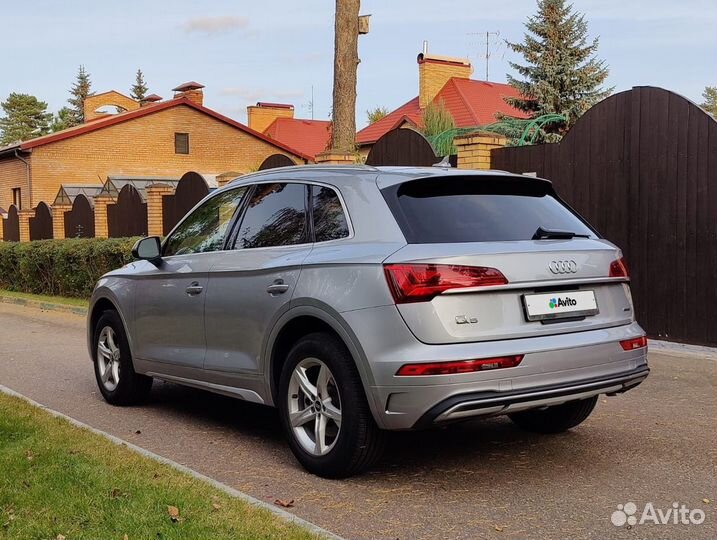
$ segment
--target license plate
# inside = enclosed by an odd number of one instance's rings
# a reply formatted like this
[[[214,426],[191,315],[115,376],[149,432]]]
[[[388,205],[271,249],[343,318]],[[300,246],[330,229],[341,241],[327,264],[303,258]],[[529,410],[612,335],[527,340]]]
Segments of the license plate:
[[[527,320],[533,321],[577,317],[594,315],[599,313],[594,291],[587,290],[585,291],[557,292],[551,293],[524,295],[523,299]]]

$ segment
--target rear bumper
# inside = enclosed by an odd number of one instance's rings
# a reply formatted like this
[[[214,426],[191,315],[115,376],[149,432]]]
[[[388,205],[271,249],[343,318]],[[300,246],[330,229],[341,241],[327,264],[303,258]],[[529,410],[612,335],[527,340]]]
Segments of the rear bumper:
[[[440,402],[424,413],[412,427],[417,429],[429,427],[435,424],[459,420],[475,416],[507,414],[532,408],[556,405],[578,399],[585,399],[602,393],[612,395],[624,392],[635,387],[645,380],[649,373],[648,366],[643,366],[628,372],[614,376],[582,381],[577,383],[539,387],[527,391],[506,393],[496,392],[476,392],[455,395]]]

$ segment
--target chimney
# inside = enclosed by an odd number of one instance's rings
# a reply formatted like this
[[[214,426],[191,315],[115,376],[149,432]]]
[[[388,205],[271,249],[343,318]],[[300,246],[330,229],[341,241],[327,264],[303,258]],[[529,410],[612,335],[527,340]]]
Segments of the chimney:
[[[145,107],[143,106],[151,105],[162,100],[162,98],[156,94],[151,94],[146,96],[141,100],[140,101],[140,107]]]
[[[272,103],[264,102],[257,102],[256,106],[247,106],[247,112],[248,126],[254,130],[263,133],[273,122],[277,118],[294,118],[294,106],[289,104]]]
[[[419,68],[419,106],[422,110],[430,103],[449,80],[454,77],[468,79],[472,73],[472,67],[468,59],[435,55],[424,52],[419,54],[417,60]],[[427,43],[424,42],[424,50],[427,50]]]
[[[175,92],[174,99],[183,97],[201,106],[203,105],[203,93],[202,89],[204,86],[194,81],[190,81],[182,84],[171,90]]]

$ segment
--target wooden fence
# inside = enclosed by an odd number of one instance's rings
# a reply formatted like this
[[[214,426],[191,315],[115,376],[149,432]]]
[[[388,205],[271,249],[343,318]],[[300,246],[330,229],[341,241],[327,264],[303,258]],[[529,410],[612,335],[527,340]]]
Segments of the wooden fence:
[[[630,267],[637,319],[651,337],[717,346],[717,122],[701,109],[681,96],[661,88],[638,87],[614,95],[590,109],[576,124],[559,144],[494,149],[492,153],[492,167],[517,173],[531,172],[552,180],[558,193],[584,216],[607,238],[622,248]]]
[[[147,205],[143,200],[138,190],[132,184],[127,184],[120,190],[116,203],[107,205],[107,213],[108,235],[112,238],[118,237],[141,236],[147,235],[148,226]]]
[[[20,238],[19,216],[18,211],[15,205],[11,205],[9,208],[7,213],[8,217],[3,219],[3,241],[13,241],[18,242]]]

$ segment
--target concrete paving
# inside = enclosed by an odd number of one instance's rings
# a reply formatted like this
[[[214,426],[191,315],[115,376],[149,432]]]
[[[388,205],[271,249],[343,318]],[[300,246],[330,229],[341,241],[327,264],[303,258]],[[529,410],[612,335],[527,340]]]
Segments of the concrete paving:
[[[156,383],[148,405],[119,409],[105,404],[97,390],[85,343],[84,319],[75,315],[39,311],[28,307],[0,304],[0,383],[62,413],[180,463],[267,502],[295,499],[291,512],[349,539],[420,539],[424,538],[599,539],[704,539],[717,537],[717,360],[650,353],[651,377],[640,387],[615,399],[602,397],[594,414],[581,426],[557,437],[523,433],[504,418],[473,421],[433,431],[392,434],[386,456],[365,476],[334,482],[309,475],[297,465],[282,437],[275,410],[167,383]],[[702,525],[644,523],[630,528],[612,525],[611,514],[628,501],[637,504],[638,517],[647,502],[666,512],[675,502],[706,512]]]

